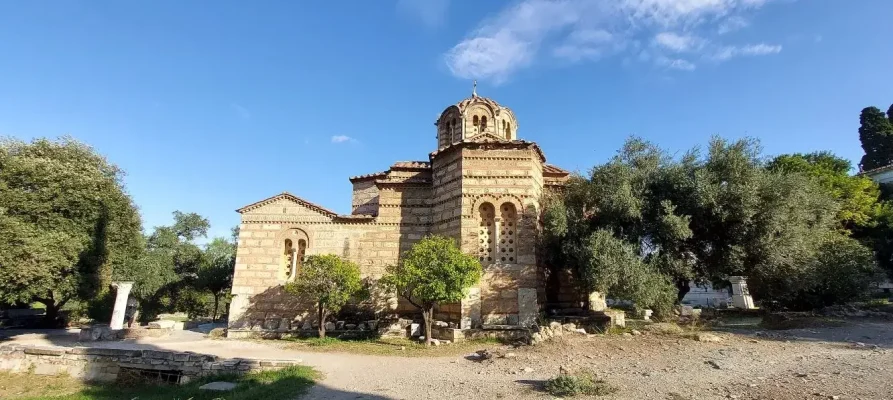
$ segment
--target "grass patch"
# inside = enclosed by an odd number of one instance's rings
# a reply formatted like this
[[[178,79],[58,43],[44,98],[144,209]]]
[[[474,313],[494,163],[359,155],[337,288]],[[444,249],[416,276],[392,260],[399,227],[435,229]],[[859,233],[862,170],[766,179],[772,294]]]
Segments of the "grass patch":
[[[545,385],[545,390],[550,394],[557,397],[571,397],[579,395],[596,396],[602,396],[612,394],[618,391],[618,388],[609,384],[603,380],[596,379],[589,374],[585,373],[579,373],[577,374],[562,374],[547,381]]]
[[[318,377],[318,373],[308,366],[295,366],[276,371],[264,371],[240,376],[234,375],[223,375],[201,379],[185,385],[162,385],[140,384],[127,385],[117,384],[85,384],[68,377],[50,377],[30,375],[2,375],[1,382],[11,379],[17,380],[20,389],[28,387],[27,391],[0,396],[0,398],[18,399],[97,400],[127,399],[154,400],[188,399],[197,400],[238,400],[261,399],[268,400],[293,399],[306,392]],[[229,381],[238,385],[233,391],[227,392],[200,391],[199,386],[212,381]],[[55,389],[47,383],[51,382],[62,387]],[[4,389],[0,389],[0,394],[4,394]]]
[[[288,348],[319,352],[338,352],[358,354],[423,357],[450,356],[464,354],[478,350],[483,347],[503,344],[495,339],[470,340],[436,346],[425,346],[424,342],[420,342],[403,338],[385,338],[349,340],[328,337],[324,339],[316,338],[289,338],[280,340]]]
[[[39,376],[31,374],[15,374],[3,372],[0,375],[0,399],[20,399],[33,398],[38,399],[49,398],[74,393],[86,387],[85,384],[68,376]]]

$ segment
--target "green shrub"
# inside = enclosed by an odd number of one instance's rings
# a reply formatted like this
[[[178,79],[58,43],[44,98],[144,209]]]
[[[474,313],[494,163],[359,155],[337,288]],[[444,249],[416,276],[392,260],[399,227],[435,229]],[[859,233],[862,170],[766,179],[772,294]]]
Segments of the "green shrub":
[[[589,374],[583,373],[571,375],[562,373],[558,376],[547,381],[545,387],[546,391],[550,394],[557,397],[571,397],[579,395],[598,396],[608,395],[617,392],[619,389],[602,380],[595,379]]]
[[[872,284],[882,278],[881,274],[872,251],[854,239],[838,234],[834,234],[825,239],[814,255],[803,261],[805,265],[802,269],[754,276],[748,281],[761,296],[765,308],[806,311],[867,298]]]

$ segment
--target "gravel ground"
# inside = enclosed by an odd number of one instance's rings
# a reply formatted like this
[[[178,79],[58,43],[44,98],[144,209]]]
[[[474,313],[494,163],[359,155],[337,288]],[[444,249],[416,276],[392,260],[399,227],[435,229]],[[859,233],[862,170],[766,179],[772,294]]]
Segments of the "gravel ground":
[[[467,356],[429,358],[320,353],[284,349],[273,343],[209,340],[197,333],[183,332],[168,338],[130,342],[98,342],[105,347],[159,348],[216,354],[224,357],[297,358],[325,373],[325,378],[304,398],[315,399],[407,399],[476,397],[484,399],[551,398],[540,390],[546,379],[555,376],[561,366],[573,371],[588,370],[621,389],[604,399],[779,399],[893,399],[893,322],[853,321],[844,327],[765,332],[715,333],[723,339],[718,342],[699,342],[691,339],[656,335],[628,336],[565,336],[534,347],[491,346],[487,348],[498,355],[510,353],[507,358],[495,357],[483,362]],[[22,343],[69,345],[64,336],[19,335],[11,339]]]

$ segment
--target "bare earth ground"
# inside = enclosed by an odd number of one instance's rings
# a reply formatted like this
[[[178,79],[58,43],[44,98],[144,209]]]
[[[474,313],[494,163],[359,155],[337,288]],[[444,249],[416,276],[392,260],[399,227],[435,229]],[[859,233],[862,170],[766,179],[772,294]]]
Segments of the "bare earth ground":
[[[535,347],[510,348],[498,345],[481,345],[497,353],[513,352],[515,356],[479,362],[463,355],[436,357],[401,357],[398,348],[393,356],[314,352],[310,349],[295,350],[293,345],[283,342],[254,342],[206,339],[199,333],[179,332],[169,338],[119,342],[97,342],[95,346],[157,348],[215,354],[223,357],[298,358],[324,373],[326,377],[304,398],[315,399],[356,399],[493,398],[550,398],[541,388],[545,380],[556,375],[560,365],[573,371],[586,369],[621,389],[605,399],[833,399],[893,399],[893,323],[887,321],[855,320],[842,327],[763,332],[716,333],[724,339],[718,343],[698,342],[690,339],[655,335],[631,336],[566,336]],[[36,344],[73,345],[70,336],[46,337],[38,335],[19,335],[6,340]]]

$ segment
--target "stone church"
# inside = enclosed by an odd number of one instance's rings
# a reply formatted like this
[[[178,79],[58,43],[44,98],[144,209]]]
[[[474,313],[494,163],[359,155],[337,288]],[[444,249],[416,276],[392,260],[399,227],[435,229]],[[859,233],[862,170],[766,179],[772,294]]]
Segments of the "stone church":
[[[544,303],[543,267],[537,260],[535,242],[541,227],[541,201],[548,192],[562,186],[570,176],[567,171],[546,163],[545,155],[536,143],[518,139],[519,124],[512,110],[474,92],[472,96],[446,108],[435,123],[437,142],[427,161],[397,161],[386,170],[352,177],[352,212],[348,215],[340,214],[286,192],[240,208],[241,222],[229,317],[231,333],[243,330],[286,331],[307,325],[314,316],[312,305],[293,301],[282,293],[282,286],[299,274],[304,255],[336,254],[357,263],[364,277],[373,280],[383,274],[387,266],[397,263],[402,253],[426,235],[433,234],[454,238],[464,252],[476,255],[485,269],[482,279],[459,304],[444,305],[437,310],[436,318],[464,330],[490,325],[528,326],[534,323]],[[394,314],[412,310],[392,297],[383,310]]]

